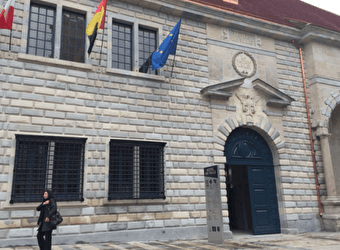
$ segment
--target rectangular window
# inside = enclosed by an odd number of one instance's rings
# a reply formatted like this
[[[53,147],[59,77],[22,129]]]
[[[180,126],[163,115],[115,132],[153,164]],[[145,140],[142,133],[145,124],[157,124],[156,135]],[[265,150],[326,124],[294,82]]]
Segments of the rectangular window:
[[[112,67],[114,68],[126,70],[132,70],[132,26],[130,25],[120,23],[113,21],[112,30]]]
[[[165,199],[164,188],[164,149],[165,143],[142,142],[117,140],[111,140],[110,143],[109,178],[109,200],[128,199]]]
[[[28,29],[27,54],[40,56],[44,57],[53,58],[54,50],[54,36],[55,18],[56,12],[54,8],[35,4],[31,3],[30,10]]]
[[[83,200],[83,186],[84,164],[84,151],[86,139],[57,137],[32,136],[16,135],[16,147],[14,167],[11,203],[18,202],[37,202],[41,201],[44,189],[51,189],[58,201],[76,201]]]
[[[71,61],[83,63],[84,62],[85,48],[85,15],[64,10],[63,12],[62,23],[61,46],[61,59]]]
[[[140,27],[139,30],[139,67],[141,67],[144,63],[157,48],[157,40],[156,31]],[[151,65],[148,71],[149,74],[156,74],[157,76],[157,70],[153,71]]]

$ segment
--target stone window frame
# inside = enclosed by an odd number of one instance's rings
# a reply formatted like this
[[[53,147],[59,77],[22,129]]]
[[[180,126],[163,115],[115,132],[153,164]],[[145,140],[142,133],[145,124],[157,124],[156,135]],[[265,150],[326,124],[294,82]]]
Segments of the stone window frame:
[[[68,8],[62,8],[61,13],[62,19],[57,21],[57,17],[59,13],[57,11],[57,7],[49,4],[39,3],[32,1],[29,7],[29,17],[27,37],[27,45],[26,54],[48,58],[55,58],[61,60],[71,61],[73,62],[84,63],[86,55],[85,45],[86,45],[85,29],[86,27],[86,14],[78,11],[74,11]],[[63,37],[68,37],[68,34],[64,34],[62,31],[65,27],[64,28],[65,18],[65,14],[76,15],[83,18],[81,26],[77,26],[76,32],[81,32],[83,36],[81,39],[76,39],[76,45],[74,45],[69,42],[65,45],[68,47],[63,48],[65,44],[62,44]],[[45,9],[48,11],[53,11],[53,26],[50,33],[51,37],[51,41],[50,42],[51,46],[50,50],[46,49],[46,46],[48,43],[46,36],[43,40],[44,44],[42,49],[38,44],[39,40],[41,44],[42,38],[39,39],[39,34],[42,33],[40,29],[40,24],[44,24],[45,28],[48,26],[47,21],[48,16],[46,13],[45,15],[38,13],[39,17],[39,20],[32,19],[33,12],[33,6],[39,9],[39,11]],[[78,46],[78,41],[81,40],[81,46],[82,50],[78,54],[77,51],[75,55],[75,60],[70,60],[69,57],[73,55],[67,52],[71,46]],[[31,38],[31,32],[35,32],[38,33],[33,39],[37,40],[35,46],[29,46]],[[32,28],[31,25],[37,22],[38,28]],[[43,17],[44,15],[46,19],[44,23],[41,22],[40,17]],[[46,28],[43,32],[45,36],[49,34]],[[36,50],[43,50],[43,55],[37,55],[40,53]],[[29,52],[31,49],[35,49],[34,54]],[[55,48],[59,46],[60,48],[59,53]],[[46,54],[49,50],[51,54]],[[55,41],[60,41],[60,44],[59,44]],[[57,25],[60,21],[61,25]],[[57,31],[61,31],[58,35]],[[68,57],[68,59],[64,59],[62,58]],[[60,35],[59,39],[56,38]],[[57,26],[61,26],[61,30],[60,27]]]
[[[24,12],[27,12],[27,18],[23,22],[22,34],[21,38],[22,42],[21,46],[20,53],[30,55],[27,52],[29,29],[29,19],[31,3],[53,8],[55,8],[55,16],[54,39],[54,45],[53,58],[44,57],[32,55],[34,57],[38,57],[44,59],[57,59],[57,60],[69,62],[61,59],[61,48],[62,26],[62,22],[63,14],[64,10],[82,14],[85,16],[85,29],[93,15],[92,11],[92,7],[84,6],[80,9],[78,5],[66,0],[49,0],[51,1],[43,0],[38,1],[34,0],[24,0]],[[85,41],[84,58],[82,64],[89,64],[89,59],[87,51],[89,44],[87,37],[84,38]]]
[[[108,201],[111,202],[138,201],[149,200],[164,201],[166,200],[165,179],[165,151],[166,143],[164,142],[144,141],[132,140],[110,139],[109,148],[109,156],[108,178],[109,176],[108,185]],[[132,158],[123,157],[118,159],[124,160],[119,168],[113,168],[113,156],[117,156],[114,151],[114,147],[122,147],[123,144],[126,148],[125,150],[121,151],[119,155],[128,153]],[[112,177],[111,170],[120,171],[121,173],[118,184],[125,185],[122,187],[126,192],[124,193],[118,192],[114,192],[115,188],[110,186],[110,179],[116,179],[114,174]],[[157,191],[158,195],[152,191],[155,187],[146,187],[143,194],[142,185],[149,183],[150,180],[146,182],[144,178],[158,178],[158,181],[153,180],[154,185],[157,182],[159,186]],[[158,169],[158,173],[151,173],[154,161],[153,162],[152,158],[159,149]],[[142,179],[140,179],[142,171],[143,171],[149,174]],[[141,155],[143,150],[146,153],[148,157],[144,158]],[[131,166],[131,172],[130,172],[124,168]],[[129,185],[131,189],[127,190],[123,188]],[[127,177],[131,177],[130,182],[127,182]],[[144,162],[145,166],[143,163],[143,159],[148,162]]]
[[[82,63],[85,61],[86,51],[86,46],[85,48],[86,40],[86,14],[80,13],[79,12],[66,9],[63,9],[62,14],[62,25],[61,23],[62,30],[67,30],[68,34],[64,32],[61,32],[61,39],[60,60],[64,60],[74,62]],[[62,41],[64,37],[71,39],[73,39],[71,35],[72,31],[70,27],[64,27],[64,25],[67,14],[76,16],[77,19],[75,32],[78,34],[78,32],[82,34],[82,38],[78,39],[80,38],[75,37],[75,44],[71,44],[70,39],[67,44],[63,43]],[[68,52],[70,51],[73,46],[75,51],[77,49],[81,49],[80,53],[76,52],[75,53],[75,54]],[[68,23],[69,26],[72,22],[71,19]],[[79,25],[79,17],[82,20]],[[75,57],[72,61],[71,59],[73,55]],[[79,42],[81,42],[81,44],[79,47]],[[63,59],[63,57],[65,57],[68,59]]]
[[[143,43],[144,47],[144,51],[140,50],[138,51],[139,55],[139,67],[143,67],[141,66],[149,59],[152,54],[158,47],[159,46],[157,42],[157,31],[146,28],[142,26],[139,26],[139,37],[138,35],[139,44],[141,44],[140,40],[144,39],[145,34],[154,35],[155,37],[156,38],[152,39],[155,44],[154,43],[154,48],[153,46],[149,44]],[[152,70],[152,67],[151,64],[147,72],[145,73],[150,74],[158,75],[158,70]],[[143,53],[143,57],[145,57],[141,59],[141,53]],[[141,38],[141,32],[143,37],[142,39]],[[151,38],[148,39],[151,40]]]
[[[144,27],[144,28],[156,31],[157,48],[166,36],[163,36],[163,25],[158,23],[120,14],[107,11],[106,14],[106,24],[104,34],[105,36],[107,33],[107,45],[106,72],[112,74],[127,75],[131,76],[156,79],[157,80],[164,80],[164,76],[162,76],[162,69],[158,69],[157,75],[151,74],[139,73],[139,46],[138,39],[139,27]],[[112,68],[112,23],[113,19],[125,23],[133,25],[133,40],[132,71],[116,69]],[[69,10],[85,14],[86,16],[86,26],[93,16],[93,8],[89,6],[83,6],[83,4],[79,10],[79,4],[76,4],[67,0],[24,0],[24,12],[27,12],[27,16],[29,15],[31,2],[56,8],[56,24],[61,22],[63,9]],[[60,59],[61,45],[61,25],[56,25],[55,29],[54,54],[54,58],[49,58],[37,56],[31,56],[35,61],[44,62],[46,58],[49,63],[64,66],[64,64],[69,65],[69,61],[62,60]],[[27,54],[28,22],[28,17],[24,18],[21,39],[22,40],[20,52],[22,60],[30,60],[29,54]],[[84,63],[79,63],[71,62],[74,67],[83,69],[85,66],[87,70],[92,70],[95,66],[86,52],[85,54]],[[87,51],[90,42],[85,37],[85,50]],[[100,39],[99,35],[96,39]]]
[[[116,38],[115,34],[115,33],[112,29],[112,58],[111,56],[112,63],[112,67],[116,69],[120,69],[130,71],[132,71],[132,64],[133,66],[132,60],[133,48],[132,44],[133,40],[132,29],[132,25],[130,24],[125,23],[121,22],[118,20],[113,19],[113,21],[112,28],[117,27],[117,31],[115,32],[119,35]],[[114,46],[113,42],[116,39],[118,45]],[[124,46],[128,44],[130,48],[128,49]],[[120,29],[124,29],[123,33]],[[124,43],[124,45],[123,45],[120,43]],[[128,41],[128,37],[130,38]],[[123,54],[122,52],[121,50],[123,50]],[[123,58],[120,57],[123,56]],[[123,39],[121,38],[124,37]],[[115,47],[116,49],[113,48]]]
[[[52,6],[40,4],[33,1],[29,8],[29,20],[28,24],[27,45],[27,49],[26,53],[30,55],[36,55],[42,52],[44,54],[42,57],[50,58],[54,58],[55,37],[56,15],[56,8]],[[52,18],[51,14],[49,13],[53,12],[53,26],[51,33],[50,31],[51,38],[50,42],[46,39],[49,32],[46,31],[48,24],[48,18]],[[45,26],[44,39],[39,38],[40,24],[42,24]],[[33,14],[37,14],[39,19],[40,19],[40,16],[45,16],[46,20],[43,24],[40,20],[34,20],[32,17]],[[44,48],[39,48],[38,43],[39,41],[44,43]],[[34,46],[30,44],[30,40],[36,40],[36,45]],[[42,15],[39,10],[45,9],[47,13]],[[39,13],[32,12],[33,8],[37,8]],[[50,43],[51,49],[45,47]],[[34,26],[35,23],[38,26],[32,28],[32,24]],[[47,54],[49,51],[51,54]],[[32,32],[33,34],[35,36],[32,36]],[[40,52],[37,50],[40,49]],[[32,53],[33,51],[34,49],[34,53]]]
[[[69,188],[77,190],[73,193],[61,192],[55,192],[54,194],[59,201],[70,202],[84,201],[85,166],[86,142],[87,138],[81,137],[50,136],[42,135],[20,134],[16,134],[15,139],[16,143],[14,151],[13,176],[11,191],[11,199],[10,204],[31,203],[35,203],[39,201],[44,190],[53,188],[53,182],[57,182],[59,186],[64,184],[59,181],[64,180],[63,175],[70,171],[79,169],[80,170],[77,177],[79,186],[77,187],[62,187],[62,189]],[[28,166],[22,164],[21,162],[25,162],[25,151],[32,165],[32,154],[34,157],[35,164],[38,164],[38,169],[45,169],[45,174],[41,175],[36,178],[36,181],[43,179],[45,183],[35,183],[36,188],[40,187],[41,190],[36,194],[33,190],[33,195],[29,200],[20,196],[20,187],[16,188],[15,185],[20,185],[22,181],[22,176],[25,171],[31,172],[31,175],[34,175],[33,169]],[[78,155],[70,154],[70,161],[67,161],[65,172],[62,172],[63,168],[58,168],[56,174],[53,169],[59,166],[65,166],[62,162],[61,154],[56,157],[56,152],[62,153],[63,147],[60,147],[64,143],[71,145],[70,149],[73,147],[77,149],[80,154]],[[27,153],[27,149],[34,149],[29,146],[39,147],[40,152],[46,152],[42,154],[36,154],[36,149]],[[80,156],[79,166],[71,162]],[[34,177],[32,176],[30,182],[34,182]],[[57,143],[61,143],[57,151]],[[22,172],[17,172],[19,166]],[[24,186],[27,182],[23,182]],[[56,179],[53,177],[60,177]]]
[[[107,62],[106,69],[107,67],[107,72],[112,73],[120,73],[125,74],[129,73],[134,72],[145,75],[144,73],[139,73],[139,64],[140,66],[139,59],[139,28],[141,27],[147,29],[156,31],[156,43],[157,41],[156,48],[161,44],[163,36],[163,26],[159,24],[152,22],[138,19],[138,18],[126,16],[120,14],[107,12],[107,26],[106,28],[108,33],[107,36],[108,37],[107,41],[108,45],[107,50]],[[112,29],[113,19],[117,22],[124,23],[128,24],[132,26],[132,71],[126,70],[116,69],[112,67]],[[157,75],[161,75],[158,69]],[[154,75],[156,74],[145,74],[147,75]]]

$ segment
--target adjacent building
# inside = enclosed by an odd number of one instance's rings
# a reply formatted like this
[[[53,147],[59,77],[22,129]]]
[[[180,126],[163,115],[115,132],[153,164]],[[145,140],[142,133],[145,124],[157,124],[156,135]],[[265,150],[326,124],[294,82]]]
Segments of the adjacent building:
[[[234,229],[250,231],[256,234],[283,233],[299,233],[324,230],[340,231],[340,199],[339,126],[340,78],[340,17],[297,0],[171,0],[122,0],[108,1],[104,33],[99,33],[90,57],[86,52],[89,45],[85,29],[101,1],[77,0],[16,0],[13,30],[0,29],[0,246],[35,244],[38,214],[35,209],[41,201],[44,188],[52,189],[57,199],[58,209],[65,220],[54,233],[55,243],[159,240],[207,237],[207,219],[204,174],[204,167],[218,165],[220,169],[223,228],[226,238],[231,238]],[[140,68],[181,18],[181,26],[176,55],[170,56],[166,65],[157,71],[139,72]],[[1,7],[8,1],[0,0]]]

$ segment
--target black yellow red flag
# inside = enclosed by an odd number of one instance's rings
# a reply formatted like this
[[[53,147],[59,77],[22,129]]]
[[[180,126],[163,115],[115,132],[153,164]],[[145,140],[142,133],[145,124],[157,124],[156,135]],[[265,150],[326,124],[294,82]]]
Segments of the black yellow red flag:
[[[88,54],[90,55],[96,39],[99,29],[104,29],[105,23],[105,19],[107,3],[107,0],[102,0],[97,9],[94,15],[88,25],[86,29],[86,33],[89,39],[90,43],[90,45],[88,49]]]

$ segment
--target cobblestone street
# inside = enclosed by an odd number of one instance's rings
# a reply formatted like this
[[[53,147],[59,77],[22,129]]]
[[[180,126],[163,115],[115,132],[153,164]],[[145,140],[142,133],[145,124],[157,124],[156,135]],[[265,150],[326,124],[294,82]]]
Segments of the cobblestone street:
[[[127,249],[140,250],[146,249],[150,250],[165,249],[169,250],[192,249],[202,250],[207,249],[215,250],[230,249],[235,250],[239,249],[278,250],[340,250],[340,233],[318,232],[320,233],[312,233],[297,235],[288,235],[280,234],[259,236],[240,234],[234,234],[233,240],[226,240],[223,245],[210,243],[206,240],[178,241],[156,242],[142,242],[110,243],[64,245],[53,246],[52,250],[69,250],[73,249],[86,250],[123,250]],[[39,250],[38,246],[29,246],[25,247],[20,247],[0,248],[6,250]]]

